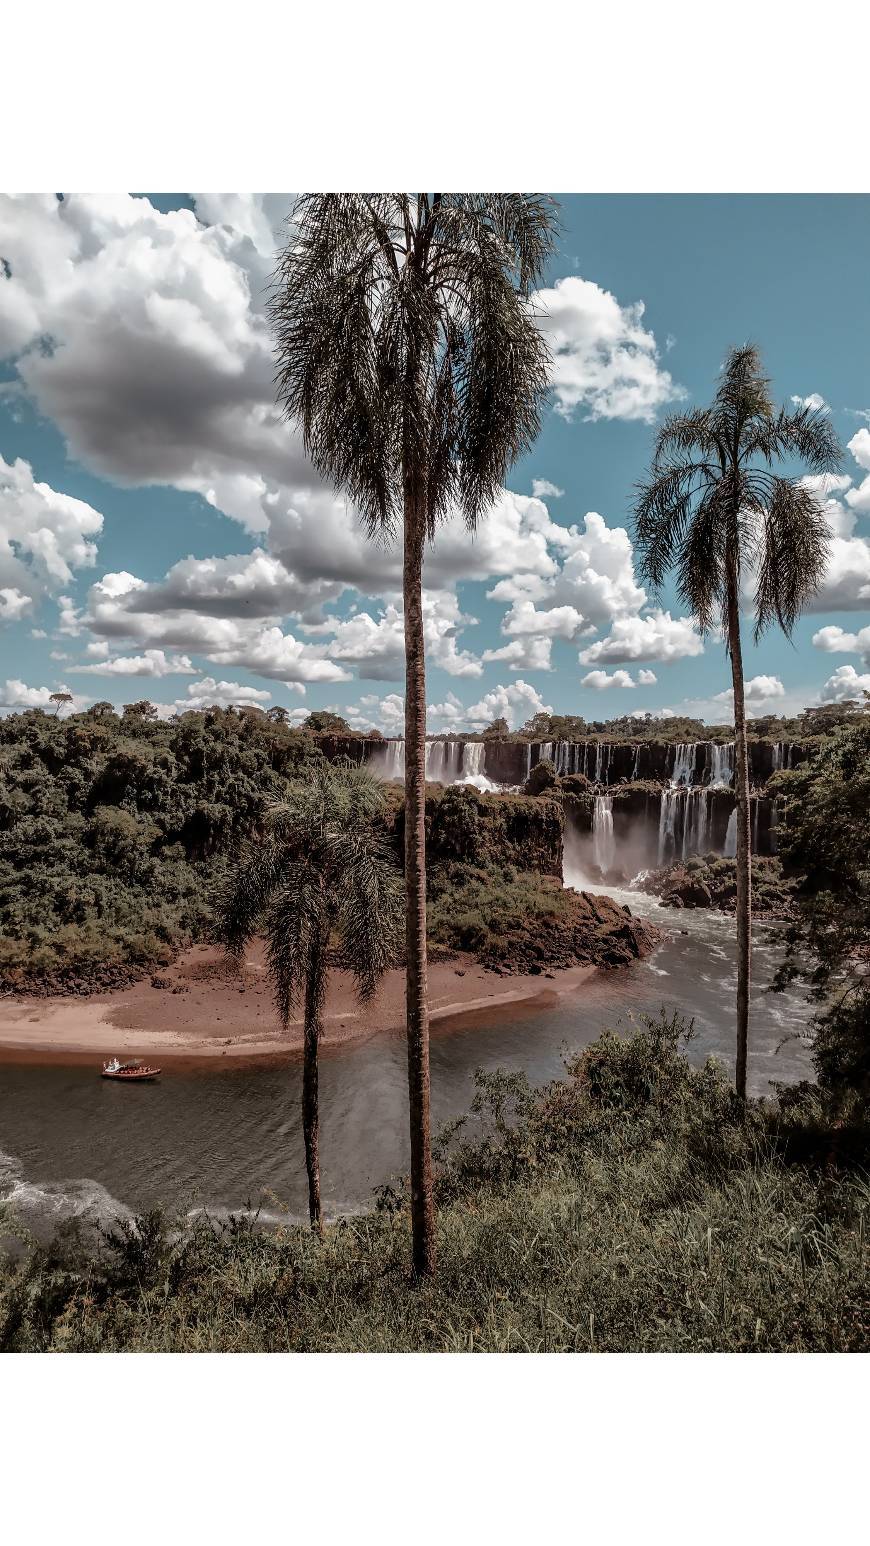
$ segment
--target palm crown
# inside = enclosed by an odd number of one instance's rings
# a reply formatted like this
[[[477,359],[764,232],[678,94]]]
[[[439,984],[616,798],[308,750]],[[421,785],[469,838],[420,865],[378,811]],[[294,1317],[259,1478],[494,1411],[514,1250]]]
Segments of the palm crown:
[[[320,473],[351,496],[370,530],[390,531],[398,520],[409,475],[426,483],[424,517],[429,538],[439,518],[458,504],[470,526],[496,496],[509,466],[534,440],[549,376],[548,348],[534,320],[532,289],[552,248],[556,226],[554,207],[546,198],[523,194],[424,194],[310,194],[299,199],[292,217],[291,239],[279,262],[269,308],[279,363],[276,389],[287,416],[300,421],[306,449]]]
[[[317,769],[304,784],[294,785],[286,800],[268,808],[265,840],[249,847],[227,886],[219,908],[219,938],[231,954],[238,957],[258,931],[265,934],[278,1014],[284,1027],[311,980],[316,979],[318,1000],[323,1000],[325,955],[332,940],[343,964],[353,973],[359,997],[368,1000],[394,957],[403,907],[401,876],[393,856],[371,824],[383,805],[383,796],[376,782],[364,770]]]
[[[756,638],[774,621],[789,635],[805,601],[822,582],[829,543],[829,529],[819,497],[810,484],[774,473],[773,463],[785,458],[798,459],[813,475],[833,471],[840,461],[840,447],[829,418],[802,405],[791,411],[774,407],[756,346],[748,345],[729,352],[712,407],[671,416],[659,431],[649,479],[638,487],[634,509],[636,538],[643,576],[657,592],[670,568],[675,567],[679,594],[705,631],[726,613],[729,568],[739,580],[742,569],[753,571]]]

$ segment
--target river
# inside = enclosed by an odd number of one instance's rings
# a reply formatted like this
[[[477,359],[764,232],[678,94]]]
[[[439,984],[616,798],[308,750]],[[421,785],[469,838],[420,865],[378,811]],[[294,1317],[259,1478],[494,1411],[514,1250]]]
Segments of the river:
[[[36,1235],[43,1238],[66,1218],[98,1222],[160,1202],[182,1213],[204,1206],[219,1217],[250,1204],[266,1219],[304,1216],[307,1203],[300,1115],[301,1066],[294,1063],[229,1071],[201,1070],[164,1074],[159,1083],[131,1088],[103,1081],[85,1068],[0,1066],[0,1213],[4,1200]],[[594,976],[553,1007],[514,1004],[439,1023],[433,1030],[431,1053],[433,1129],[470,1106],[475,1068],[524,1070],[534,1084],[560,1075],[566,1054],[592,1041],[602,1027],[628,1026],[632,1015],[677,1007],[696,1021],[689,1056],[698,1062],[715,1053],[732,1069],[736,975],[733,919],[714,912],[666,909],[642,893],[590,886],[581,876],[575,883],[605,891],[660,924],[666,935],[651,959]],[[384,1034],[362,1044],[338,1047],[322,1054],[320,1088],[322,1185],[325,1206],[330,1215],[357,1211],[371,1203],[373,1190],[408,1167],[406,1063],[402,1035]],[[749,1082],[754,1095],[768,1094],[773,1081],[792,1082],[812,1074],[804,1032],[811,1012],[802,992],[764,993],[781,955],[775,925],[755,924]]]

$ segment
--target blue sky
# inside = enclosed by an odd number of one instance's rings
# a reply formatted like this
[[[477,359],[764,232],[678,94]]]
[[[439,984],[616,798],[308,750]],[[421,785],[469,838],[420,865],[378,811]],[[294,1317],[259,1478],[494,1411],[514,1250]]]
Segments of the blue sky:
[[[82,702],[150,697],[165,712],[215,701],[283,703],[298,719],[315,707],[336,707],[358,725],[396,729],[402,708],[401,621],[397,558],[367,544],[344,501],[320,483],[271,404],[271,357],[261,300],[289,195],[0,196],[0,634],[0,695],[7,710],[41,702],[62,686]],[[534,450],[512,470],[507,490],[471,545],[458,526],[444,531],[426,565],[430,729],[474,729],[501,712],[516,726],[541,705],[595,719],[628,712],[690,712],[727,720],[728,667],[718,640],[701,641],[671,592],[658,605],[640,588],[626,527],[633,485],[643,475],[660,417],[672,408],[709,400],[727,346],[751,338],[760,344],[778,399],[817,397],[831,414],[846,449],[841,478],[825,489],[834,543],[825,588],[789,643],[776,633],[746,651],[754,712],[784,712],[870,688],[870,199],[857,196],[613,196],[562,197],[563,234],[541,298],[555,361],[553,400]]]

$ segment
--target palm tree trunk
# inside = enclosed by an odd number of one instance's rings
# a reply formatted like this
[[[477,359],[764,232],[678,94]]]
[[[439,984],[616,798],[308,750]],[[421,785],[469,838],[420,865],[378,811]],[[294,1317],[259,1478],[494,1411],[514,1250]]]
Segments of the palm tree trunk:
[[[320,1032],[320,1007],[323,1001],[322,984],[322,964],[318,950],[310,962],[306,983],[303,1064],[302,1117],[309,1195],[309,1211],[311,1227],[322,1235],[319,1156],[318,1051]]]
[[[736,849],[737,888],[736,903],[737,951],[737,1027],[736,1088],[739,1098],[745,1102],[747,1091],[748,1034],[751,967],[751,860],[749,778],[741,636],[740,632],[738,582],[735,562],[729,560],[727,582],[728,644],[731,661],[734,703],[735,759],[734,781],[737,807]]]
[[[431,1159],[429,1037],[427,986],[425,819],[426,689],[422,601],[422,570],[425,535],[425,488],[418,484],[405,484],[403,590],[406,669],[405,729],[405,870],[406,892],[406,1004],[411,1156],[411,1196],[414,1273],[421,1276],[435,1272],[434,1202]]]

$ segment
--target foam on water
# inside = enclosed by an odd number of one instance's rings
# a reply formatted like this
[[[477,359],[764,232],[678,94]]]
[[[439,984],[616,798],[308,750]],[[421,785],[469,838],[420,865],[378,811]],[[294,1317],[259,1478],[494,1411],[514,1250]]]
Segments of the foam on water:
[[[56,1181],[36,1181],[25,1178],[22,1161],[0,1149],[0,1211],[7,1234],[14,1234],[16,1224],[40,1239],[48,1239],[60,1225],[75,1221],[92,1228],[104,1227],[131,1216],[130,1210],[116,1198],[99,1182],[89,1178],[71,1179]]]

